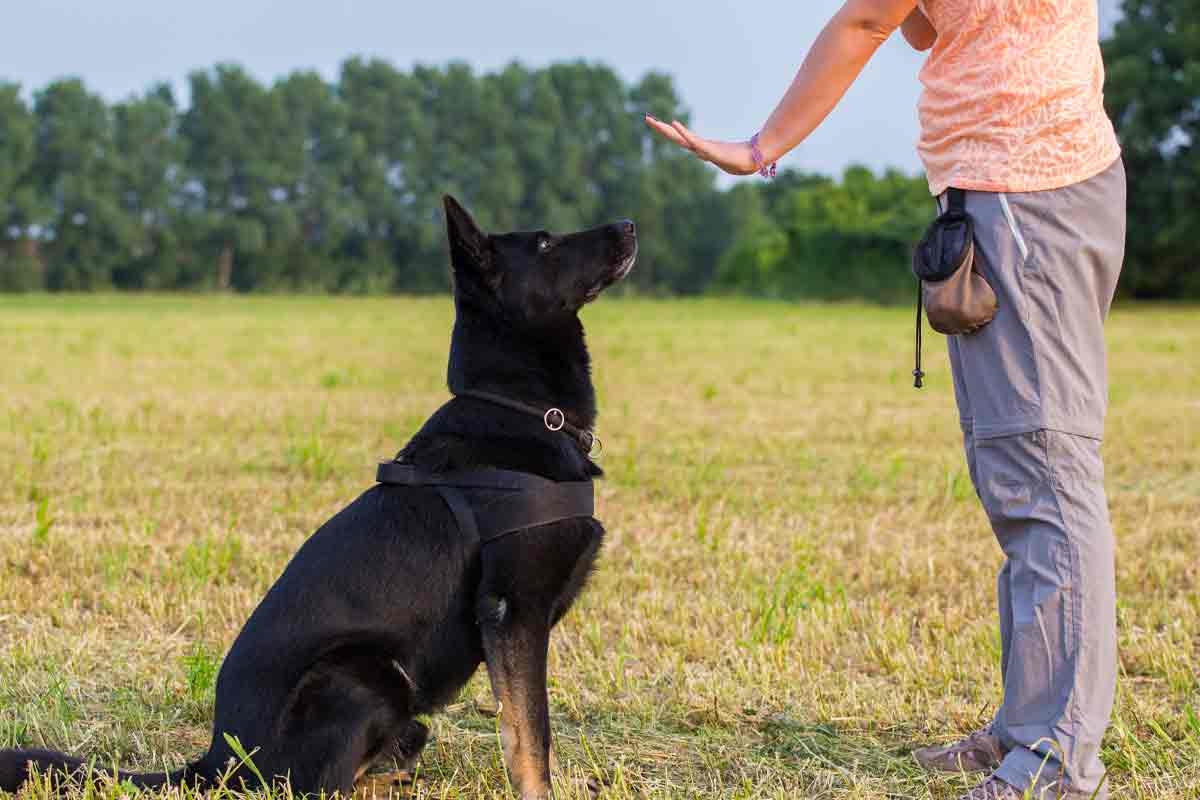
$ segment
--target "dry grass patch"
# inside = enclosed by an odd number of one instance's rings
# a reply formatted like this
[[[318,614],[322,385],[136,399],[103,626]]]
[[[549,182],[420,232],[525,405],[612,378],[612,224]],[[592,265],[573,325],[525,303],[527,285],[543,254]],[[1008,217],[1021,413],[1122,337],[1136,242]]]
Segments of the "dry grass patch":
[[[974,498],[962,459],[947,364],[933,344],[928,389],[911,390],[909,311],[708,301],[666,303],[606,300],[586,312],[601,401],[605,469],[599,505],[611,535],[590,591],[557,631],[551,654],[553,721],[566,774],[563,797],[587,797],[589,780],[611,798],[952,798],[965,782],[920,775],[908,754],[915,744],[971,730],[998,700],[998,640],[992,597],[1000,554]],[[356,300],[346,298],[0,298],[0,708],[0,745],[50,746],[142,768],[179,763],[207,744],[215,670],[242,622],[301,540],[372,481],[375,461],[392,454],[445,397],[444,374],[451,309],[445,298]],[[1110,499],[1119,542],[1121,679],[1116,720],[1104,747],[1116,798],[1193,799],[1200,784],[1200,575],[1200,323],[1193,309],[1120,307],[1109,325],[1113,393],[1106,453]],[[413,797],[509,798],[482,674],[437,718]],[[116,798],[123,787],[87,786],[90,797]]]

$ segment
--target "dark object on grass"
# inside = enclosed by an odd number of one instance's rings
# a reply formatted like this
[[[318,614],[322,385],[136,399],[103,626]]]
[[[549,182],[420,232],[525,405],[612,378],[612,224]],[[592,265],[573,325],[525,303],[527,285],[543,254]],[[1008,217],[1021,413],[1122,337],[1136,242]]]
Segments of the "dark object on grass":
[[[583,588],[601,545],[604,529],[592,516],[570,517],[514,531],[486,544],[467,530],[435,486],[378,484],[329,520],[303,545],[246,623],[223,662],[217,681],[213,738],[207,754],[174,773],[115,775],[143,788],[179,784],[212,787],[249,753],[253,763],[238,767],[232,779],[250,788],[287,779],[299,794],[345,792],[380,758],[414,762],[426,742],[427,728],[414,718],[445,705],[484,661],[500,707],[504,755],[513,785],[524,800],[550,797],[550,732],[546,685],[549,633]],[[624,222],[562,237],[536,232],[486,236],[456,201],[445,198],[457,311],[447,376],[452,393],[483,392],[539,408],[558,408],[574,430],[591,431],[597,413],[579,309],[629,272],[637,255],[634,224]],[[601,473],[575,437],[537,417],[480,397],[457,396],[437,410],[396,459],[427,476],[502,469],[563,483],[589,482]],[[84,776],[88,765],[78,758],[41,750],[0,750],[0,789],[13,792],[25,781],[30,764],[59,778]],[[471,503],[484,502],[474,488],[464,494]]]

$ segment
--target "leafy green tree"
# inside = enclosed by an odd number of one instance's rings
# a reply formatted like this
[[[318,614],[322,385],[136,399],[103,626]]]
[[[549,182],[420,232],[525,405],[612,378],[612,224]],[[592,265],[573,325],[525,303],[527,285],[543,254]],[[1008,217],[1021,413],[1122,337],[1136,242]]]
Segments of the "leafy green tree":
[[[35,153],[35,120],[31,111],[21,98],[19,85],[0,84],[0,291],[21,291],[42,287],[44,279],[37,228],[47,222],[48,212],[37,192],[33,172]]]
[[[507,108],[489,81],[477,78],[467,64],[455,63],[443,68],[416,66],[406,91],[406,112],[420,119],[401,132],[396,143],[403,143],[402,170],[396,185],[411,199],[404,203],[403,223],[407,234],[400,274],[400,286],[417,290],[442,289],[448,285],[444,239],[439,229],[440,195],[451,191],[472,206],[481,224],[492,229],[501,228],[505,215],[510,220],[521,196],[522,180],[511,151],[512,109]]]
[[[729,191],[729,203],[732,210],[732,226],[735,234],[729,247],[723,251],[712,288],[727,292],[741,292],[758,296],[777,296],[783,287],[779,275],[785,268],[789,244],[788,238],[769,210],[767,193],[759,187],[743,182]],[[783,178],[793,173],[786,171],[779,176]]]
[[[428,154],[437,135],[430,120],[421,113],[421,91],[417,80],[381,60],[351,59],[343,64],[338,92],[346,108],[348,132],[348,181],[362,209],[357,223],[344,244],[344,252],[354,265],[345,278],[349,288],[384,290],[426,290],[448,286],[444,262],[426,263],[430,253],[437,252],[440,240],[434,233],[438,198],[428,196],[432,188],[420,186],[418,148]]]
[[[1139,297],[1200,297],[1200,263],[1195,242],[1200,241],[1200,21],[1200,0],[1123,0],[1123,14],[1103,48],[1107,68],[1106,101],[1120,137],[1129,181],[1127,259],[1121,289]]]
[[[182,142],[177,133],[178,112],[171,88],[160,84],[142,96],[119,103],[113,109],[115,148],[117,154],[116,197],[129,221],[129,238],[123,258],[113,273],[113,283],[120,288],[153,289],[179,288],[188,285],[180,261],[187,257],[180,249],[179,230],[182,224],[176,204],[184,183]]]
[[[91,290],[112,286],[113,274],[123,255],[130,251],[134,233],[130,216],[123,211],[118,194],[119,161],[114,142],[111,112],[100,97],[89,92],[78,79],[56,81],[35,94],[36,146],[34,173],[38,193],[49,199],[53,213],[45,235],[46,287],[55,290]]]
[[[277,161],[281,183],[277,191],[295,216],[297,228],[291,237],[281,238],[273,244],[269,259],[279,266],[272,283],[293,288],[345,289],[338,250],[360,222],[363,209],[350,177],[351,143],[348,131],[347,110],[336,89],[314,72],[297,72],[279,82],[271,91],[278,97],[285,126],[279,133],[272,157]]]
[[[271,246],[292,238],[299,227],[296,213],[289,203],[287,188],[289,177],[287,158],[277,147],[289,128],[279,93],[269,91],[238,66],[220,65],[210,72],[194,72],[189,79],[193,104],[182,116],[180,130],[185,142],[190,179],[185,192],[188,205],[189,237],[192,253],[190,282],[223,290],[265,288],[276,282],[281,265],[263,256]]]
[[[642,253],[631,283],[642,291],[701,292],[715,270],[719,256],[732,233],[725,215],[729,205],[710,199],[716,192],[715,173],[690,155],[665,142],[642,125],[641,120],[645,114],[688,122],[691,117],[683,107],[669,75],[651,72],[629,91],[629,115],[639,127],[636,146],[625,156],[638,167],[629,180],[637,188],[632,217],[639,224]]]
[[[778,186],[762,193],[761,206],[751,208],[737,223],[738,235],[722,262],[719,284],[725,288],[776,297],[809,297],[827,299],[866,298],[885,301],[908,300],[915,282],[909,268],[911,248],[935,213],[924,179],[889,170],[880,179],[864,167],[849,167],[839,184],[824,178],[784,173]]]

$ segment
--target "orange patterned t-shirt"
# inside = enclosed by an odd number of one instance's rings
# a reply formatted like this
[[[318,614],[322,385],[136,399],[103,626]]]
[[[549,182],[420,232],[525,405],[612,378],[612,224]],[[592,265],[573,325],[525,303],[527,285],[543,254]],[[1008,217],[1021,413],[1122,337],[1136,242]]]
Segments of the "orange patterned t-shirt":
[[[1098,41],[1098,12],[1096,0],[920,0],[919,5],[937,33],[937,39],[919,77],[925,88],[919,103],[921,131],[918,149],[924,163],[933,195],[951,186],[969,190],[1011,192],[1048,190],[1074,184],[1100,173],[1118,158],[1121,149],[1103,106],[1104,69]]]

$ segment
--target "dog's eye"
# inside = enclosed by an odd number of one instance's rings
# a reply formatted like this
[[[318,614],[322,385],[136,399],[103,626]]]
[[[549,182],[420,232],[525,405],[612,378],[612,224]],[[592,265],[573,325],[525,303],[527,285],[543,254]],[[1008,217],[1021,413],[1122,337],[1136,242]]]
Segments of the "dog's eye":
[[[550,250],[554,244],[548,235],[539,235],[537,245],[539,253],[544,253]]]

